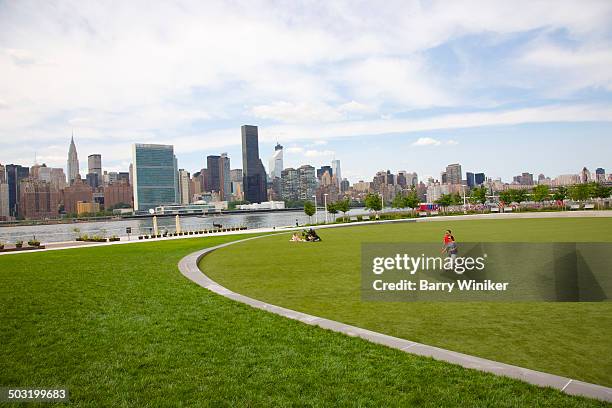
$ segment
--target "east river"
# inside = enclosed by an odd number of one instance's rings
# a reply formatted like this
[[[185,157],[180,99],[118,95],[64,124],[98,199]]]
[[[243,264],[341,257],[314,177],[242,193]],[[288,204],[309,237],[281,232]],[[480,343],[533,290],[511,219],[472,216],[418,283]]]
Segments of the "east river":
[[[13,243],[18,240],[26,241],[34,238],[43,243],[71,241],[81,234],[105,236],[109,237],[113,235],[122,237],[126,236],[126,228],[130,227],[132,231],[132,236],[152,233],[152,217],[143,219],[134,219],[43,225],[22,226],[0,227],[0,242]],[[181,216],[180,221],[182,230],[192,230],[213,229],[213,223],[220,224],[224,227],[245,226],[250,229],[256,228],[294,226],[297,222],[301,225],[309,222],[309,217],[304,214],[303,210],[281,212],[255,213],[197,216]],[[175,217],[157,217],[159,233],[165,230],[169,232],[175,232]],[[353,216],[368,213],[363,209],[352,209],[346,216]],[[319,223],[323,221],[325,217],[321,209],[318,214]],[[328,214],[330,222],[333,216]],[[312,222],[316,221],[312,216]]]

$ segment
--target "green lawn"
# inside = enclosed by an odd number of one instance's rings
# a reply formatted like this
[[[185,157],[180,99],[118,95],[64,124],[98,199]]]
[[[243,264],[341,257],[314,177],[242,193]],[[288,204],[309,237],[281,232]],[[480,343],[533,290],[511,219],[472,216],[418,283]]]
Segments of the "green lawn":
[[[191,406],[411,406],[605,406],[601,402],[568,396],[559,392],[411,355],[273,315],[218,296],[192,283],[179,273],[177,263],[185,255],[201,248],[232,240],[239,237],[210,237],[202,238],[0,256],[0,386],[68,386],[74,406],[166,406],[170,407]]]
[[[269,237],[234,245],[212,253],[202,260],[201,268],[214,280],[235,291],[267,302],[411,340],[503,362],[612,387],[612,303],[526,303],[362,302],[360,296],[360,243],[365,242],[440,242],[444,229],[451,228],[458,241],[537,242],[556,241],[612,242],[612,218],[562,219],[466,220],[449,222],[408,223],[349,227],[319,231],[325,242],[314,244],[290,243],[287,235]]]

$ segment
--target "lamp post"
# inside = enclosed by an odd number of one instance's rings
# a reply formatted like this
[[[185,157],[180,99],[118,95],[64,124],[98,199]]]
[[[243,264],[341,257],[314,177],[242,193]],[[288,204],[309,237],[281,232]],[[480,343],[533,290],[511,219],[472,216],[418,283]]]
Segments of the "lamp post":
[[[328,194],[326,192],[324,195],[325,212],[325,221],[326,225],[328,221],[327,202],[327,198]]]
[[[316,195],[311,196],[314,198],[315,214],[315,224],[318,224],[318,211]]]

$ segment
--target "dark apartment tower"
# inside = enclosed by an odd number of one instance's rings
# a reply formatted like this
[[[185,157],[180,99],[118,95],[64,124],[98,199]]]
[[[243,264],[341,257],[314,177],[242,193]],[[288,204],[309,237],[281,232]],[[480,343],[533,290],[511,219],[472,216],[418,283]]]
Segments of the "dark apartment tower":
[[[20,181],[29,177],[29,168],[19,165],[10,164],[6,166],[6,176],[8,185],[9,193],[9,212],[10,216],[17,217],[19,210],[19,191]]]
[[[259,156],[258,141],[258,126],[246,125],[241,126],[242,142],[243,179],[243,187],[246,201],[253,203],[260,203],[267,200],[266,181],[265,169]]]
[[[219,193],[221,190],[220,160],[220,156],[216,155],[208,155],[207,158],[207,168],[209,187],[209,191],[213,191]]]
[[[466,183],[469,189],[473,188],[476,185],[475,181],[475,177],[474,173],[470,172],[466,172]]]
[[[483,173],[476,173],[475,176],[475,183],[476,185],[480,185],[484,184],[485,180],[485,174]]]

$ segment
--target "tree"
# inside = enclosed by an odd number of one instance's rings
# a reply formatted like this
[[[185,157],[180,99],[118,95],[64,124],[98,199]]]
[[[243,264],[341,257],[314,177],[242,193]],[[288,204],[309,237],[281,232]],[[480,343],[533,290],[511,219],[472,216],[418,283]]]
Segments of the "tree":
[[[437,204],[438,204],[443,207],[447,207],[451,205],[453,200],[451,194],[442,194],[440,198],[434,202]]]
[[[463,203],[463,197],[458,193],[454,193],[452,194],[451,195],[451,205],[462,205]]]
[[[403,194],[401,193],[397,193],[392,201],[392,202],[391,206],[394,208],[404,208],[405,206],[405,198]]]
[[[515,191],[511,189],[510,189],[500,192],[499,197],[500,201],[505,204],[509,204],[513,201],[514,195],[513,191]]]
[[[404,207],[415,209],[420,203],[417,193],[414,188],[413,188],[409,194],[404,198]]]
[[[523,189],[514,189],[516,190],[512,190],[512,197],[513,201],[519,204],[527,200],[527,194],[525,190]]]
[[[365,198],[365,208],[376,212],[380,211],[382,208],[382,202],[381,198],[378,194],[368,193]]]
[[[470,201],[475,204],[485,204],[487,200],[487,190],[485,186],[481,186],[473,189],[472,189],[470,197]]]
[[[567,189],[564,187],[562,186],[557,188],[553,195],[553,199],[556,201],[562,201],[566,199],[567,197]]]
[[[540,184],[542,185],[537,185],[533,190],[533,195],[534,201],[541,202],[542,202],[550,198],[550,189],[548,185]]]
[[[607,187],[603,185],[598,183],[594,183],[593,190],[593,197],[597,198],[598,200],[599,205],[597,206],[601,207],[601,199],[609,198],[611,195],[612,191],[612,187]]]
[[[316,211],[316,209],[313,203],[309,201],[306,201],[304,204],[304,211],[307,216],[309,216],[309,223],[311,223],[311,219],[312,215],[314,215]]]
[[[346,219],[346,214],[350,209],[350,202],[348,198],[343,199],[345,200],[341,200],[335,203],[336,208],[343,213],[344,218]]]
[[[327,212],[331,214],[332,214],[334,222],[335,222],[335,214],[337,214],[338,210],[336,204],[337,203],[328,203],[327,206]]]
[[[570,187],[568,191],[568,194],[571,199],[575,201],[584,201],[592,197],[592,186],[589,184],[577,184]]]

